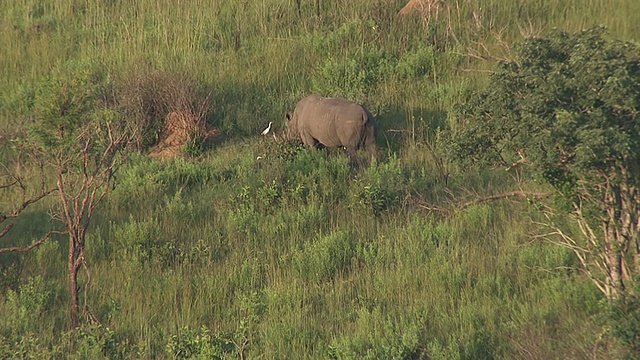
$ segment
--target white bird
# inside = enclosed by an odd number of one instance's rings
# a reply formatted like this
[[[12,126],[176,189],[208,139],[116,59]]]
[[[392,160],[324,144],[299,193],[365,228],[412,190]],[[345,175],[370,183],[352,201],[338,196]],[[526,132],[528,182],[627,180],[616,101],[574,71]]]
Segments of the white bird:
[[[267,128],[263,130],[261,134],[263,135],[267,135],[270,131],[272,126],[272,122],[269,122],[269,124]]]

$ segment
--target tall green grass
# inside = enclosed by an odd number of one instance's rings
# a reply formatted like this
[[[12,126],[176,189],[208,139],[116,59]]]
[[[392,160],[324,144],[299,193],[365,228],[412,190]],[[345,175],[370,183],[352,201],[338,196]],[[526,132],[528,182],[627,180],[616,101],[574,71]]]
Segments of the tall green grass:
[[[404,358],[415,357],[476,358],[517,356],[523,349],[560,354],[583,352],[596,334],[587,330],[599,297],[580,276],[551,270],[556,267],[571,267],[571,256],[564,250],[529,241],[533,228],[522,206],[506,204],[473,206],[447,220],[401,201],[405,191],[424,191],[411,185],[411,166],[396,158],[353,175],[344,157],[334,154],[299,152],[291,159],[269,157],[257,161],[245,144],[231,144],[214,153],[210,160],[194,162],[183,160],[159,162],[140,158],[120,172],[119,187],[110,195],[87,245],[93,277],[89,299],[93,312],[112,333],[86,336],[110,336],[113,347],[98,343],[92,348],[106,356],[172,358],[182,348],[202,354],[214,351],[217,338],[224,344],[250,339],[244,351],[249,357],[288,358]],[[45,268],[47,281],[32,295],[23,284],[17,290],[24,300],[5,300],[2,314],[15,314],[12,307],[29,305],[33,296],[48,296],[47,310],[21,312],[28,319],[37,319],[50,327],[34,326],[37,344],[58,343],[54,335],[65,325],[63,279],[64,245],[44,247],[15,261],[26,284]],[[583,330],[574,334],[574,341],[560,349],[552,333],[573,331],[575,326]],[[2,331],[6,339],[18,339],[26,333],[13,328],[8,321]],[[220,351],[232,357],[237,353],[234,346],[222,346]],[[467,186],[481,185],[482,179],[467,178]],[[212,339],[202,340],[203,325]],[[423,184],[437,181],[437,177],[426,177]]]
[[[178,6],[150,1],[122,4],[115,2],[65,1],[50,3],[35,1],[7,2],[0,23],[3,35],[0,41],[3,55],[0,59],[0,83],[4,123],[15,116],[10,106],[22,88],[40,79],[61,64],[71,60],[99,63],[115,76],[152,70],[188,73],[204,82],[217,98],[218,111],[229,115],[215,115],[229,130],[236,127],[243,131],[254,131],[260,128],[243,118],[276,119],[301,96],[313,90],[355,95],[373,106],[377,113],[389,108],[447,110],[460,99],[459,92],[469,86],[457,69],[460,62],[477,41],[484,43],[497,55],[500,51],[492,34],[504,32],[506,41],[516,41],[522,34],[535,34],[554,27],[576,30],[603,23],[615,37],[635,40],[638,28],[638,5],[631,0],[612,6],[606,1],[507,2],[503,1],[450,1],[427,24],[418,13],[401,21],[395,15],[403,2],[357,2],[321,1],[319,15],[312,1],[301,5],[300,16],[293,2],[273,0],[253,3],[206,1],[192,1]],[[431,68],[417,78],[393,78],[383,72],[397,60],[400,67],[418,54],[442,45],[453,50],[450,54],[431,54]],[[366,77],[366,82],[351,83],[354,88],[333,89],[322,84],[323,76],[330,76],[327,80],[344,81],[342,77],[331,79],[331,66],[336,70],[355,71]],[[359,63],[349,65],[355,58]]]
[[[272,0],[243,2],[193,1],[177,4],[155,1],[21,1],[3,2],[0,18],[0,129],[16,130],[28,119],[35,85],[70,61],[94,64],[120,84],[138,74],[164,73],[190,77],[214,99],[208,123],[223,129],[228,137],[197,159],[152,160],[136,155],[119,171],[117,186],[102,205],[89,233],[87,251],[93,276],[88,301],[101,325],[87,326],[73,335],[58,335],[68,329],[64,264],[67,246],[64,238],[56,238],[31,253],[0,256],[0,357],[107,358],[152,358],[239,357],[241,352],[249,358],[418,358],[451,359],[506,358],[615,358],[615,347],[598,320],[600,295],[576,269],[571,252],[533,240],[535,214],[523,203],[496,203],[471,206],[452,215],[424,209],[415,198],[448,207],[452,194],[462,200],[470,189],[481,195],[511,190],[518,186],[509,174],[483,169],[454,169],[443,163],[436,142],[438,128],[446,127],[448,113],[463,97],[464,91],[482,85],[493,60],[481,61],[467,56],[481,42],[496,56],[506,55],[496,35],[502,31],[507,43],[555,27],[576,30],[596,24],[606,24],[612,37],[638,41],[639,2],[627,0],[612,6],[606,1],[449,1],[430,21],[416,13],[402,20],[395,16],[405,1],[302,1],[299,14],[294,1]],[[271,120],[280,131],[282,114],[311,91],[351,97],[364,102],[379,118],[381,157],[377,165],[353,171],[340,151],[311,152],[296,148],[288,149],[255,135]],[[46,230],[48,203],[26,212],[2,243],[26,243]],[[525,189],[535,189],[537,185],[524,182]]]

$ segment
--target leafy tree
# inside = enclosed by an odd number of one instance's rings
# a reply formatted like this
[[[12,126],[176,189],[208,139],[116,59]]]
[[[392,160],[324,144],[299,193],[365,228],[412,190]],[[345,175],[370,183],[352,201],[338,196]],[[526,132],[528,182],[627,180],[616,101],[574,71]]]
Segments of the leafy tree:
[[[556,242],[573,250],[581,262],[583,269],[603,293],[612,299],[632,289],[634,274],[640,274],[640,110],[640,49],[635,44],[607,39],[604,28],[597,27],[574,34],[556,30],[543,38],[529,38],[517,47],[513,60],[500,63],[490,79],[487,89],[471,95],[458,111],[459,123],[446,139],[449,155],[462,165],[472,162],[510,167],[520,163],[528,166],[539,179],[553,188],[556,194],[553,210],[568,213],[579,225],[581,237],[571,236],[555,224],[553,212],[545,212],[554,230]]]

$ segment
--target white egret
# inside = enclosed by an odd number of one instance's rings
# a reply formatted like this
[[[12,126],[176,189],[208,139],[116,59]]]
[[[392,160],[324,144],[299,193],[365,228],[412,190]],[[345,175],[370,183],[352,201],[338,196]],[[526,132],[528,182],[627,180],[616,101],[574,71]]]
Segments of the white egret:
[[[267,128],[263,130],[261,134],[263,135],[267,135],[270,131],[272,126],[272,122],[269,122],[269,124]]]

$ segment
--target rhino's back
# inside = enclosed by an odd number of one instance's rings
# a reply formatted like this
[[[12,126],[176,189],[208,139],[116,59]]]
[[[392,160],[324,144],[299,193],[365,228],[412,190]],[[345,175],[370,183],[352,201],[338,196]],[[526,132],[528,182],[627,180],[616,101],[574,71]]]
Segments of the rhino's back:
[[[359,141],[362,136],[368,118],[368,114],[364,108],[360,105],[345,99],[339,98],[328,98],[315,95],[313,95],[301,100],[296,108],[300,130],[302,132],[310,135],[324,145],[330,147],[353,145]]]
[[[338,120],[348,120],[351,118],[357,118],[361,119],[365,111],[360,105],[345,99],[339,98],[329,98],[316,95],[311,95],[301,100],[296,108],[302,118],[306,121],[310,119],[314,120],[318,118],[322,118],[322,120],[332,120],[328,116],[332,116]]]

